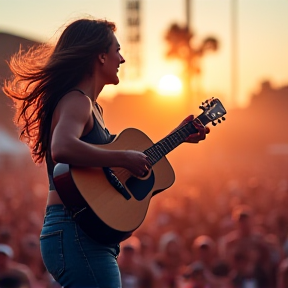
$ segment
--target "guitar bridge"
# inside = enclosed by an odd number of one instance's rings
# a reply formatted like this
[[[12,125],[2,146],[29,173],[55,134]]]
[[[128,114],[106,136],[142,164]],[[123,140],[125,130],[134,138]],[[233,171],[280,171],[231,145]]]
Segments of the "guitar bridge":
[[[131,197],[127,190],[119,180],[117,177],[109,167],[102,167],[103,171],[107,179],[112,186],[127,200],[129,200]]]

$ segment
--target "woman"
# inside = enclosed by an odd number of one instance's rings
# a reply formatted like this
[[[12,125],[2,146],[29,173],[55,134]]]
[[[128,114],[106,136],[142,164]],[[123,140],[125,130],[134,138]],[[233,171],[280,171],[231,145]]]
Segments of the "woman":
[[[116,258],[119,252],[119,245],[108,245],[94,241],[83,232],[74,220],[71,211],[65,208],[54,186],[52,174],[56,163],[65,163],[78,166],[101,167],[123,167],[138,177],[145,175],[150,168],[149,162],[145,154],[139,151],[125,150],[109,151],[89,144],[103,144],[111,142],[114,137],[106,128],[102,116],[102,109],[97,103],[98,97],[104,86],[108,84],[118,85],[119,81],[117,74],[119,68],[125,61],[120,52],[120,46],[114,34],[116,28],[114,23],[103,20],[81,19],[75,21],[66,27],[54,48],[46,44],[34,47],[24,54],[20,52],[12,57],[9,63],[10,68],[13,73],[13,79],[5,82],[3,90],[6,95],[13,99],[16,107],[15,121],[20,131],[20,139],[29,145],[35,163],[46,161],[49,179],[49,189],[45,219],[40,238],[42,255],[46,268],[63,287],[122,287]],[[189,136],[185,141],[196,143],[203,139],[210,130],[196,123],[199,132]],[[190,115],[189,120],[194,119]]]

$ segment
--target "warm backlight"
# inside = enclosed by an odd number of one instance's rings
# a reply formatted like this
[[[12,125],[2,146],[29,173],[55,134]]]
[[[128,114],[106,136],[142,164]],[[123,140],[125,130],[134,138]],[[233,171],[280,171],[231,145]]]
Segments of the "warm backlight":
[[[158,91],[160,95],[167,96],[177,96],[181,94],[182,90],[182,83],[180,79],[175,75],[169,74],[162,76],[158,84]]]

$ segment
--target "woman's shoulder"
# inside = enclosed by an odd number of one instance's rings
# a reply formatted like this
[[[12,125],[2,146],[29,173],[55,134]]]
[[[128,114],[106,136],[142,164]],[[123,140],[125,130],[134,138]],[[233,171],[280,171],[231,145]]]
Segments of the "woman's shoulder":
[[[55,109],[54,114],[54,119],[71,119],[71,117],[74,119],[82,119],[83,121],[87,121],[87,120],[92,114],[92,107],[90,98],[88,96],[84,95],[78,91],[69,91],[64,95],[58,103]]]
[[[58,104],[67,108],[74,107],[76,108],[74,109],[85,109],[85,108],[90,110],[92,105],[91,104],[91,100],[87,95],[82,92],[78,90],[70,90],[62,97]]]

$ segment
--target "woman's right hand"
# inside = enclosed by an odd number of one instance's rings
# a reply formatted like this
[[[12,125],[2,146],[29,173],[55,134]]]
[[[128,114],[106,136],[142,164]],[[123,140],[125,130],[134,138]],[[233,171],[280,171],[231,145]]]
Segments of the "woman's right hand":
[[[124,168],[128,170],[134,175],[137,177],[143,177],[148,174],[148,173],[151,168],[151,166],[148,160],[148,156],[141,152],[133,150],[129,150],[125,151],[125,157],[126,161],[123,165]]]

